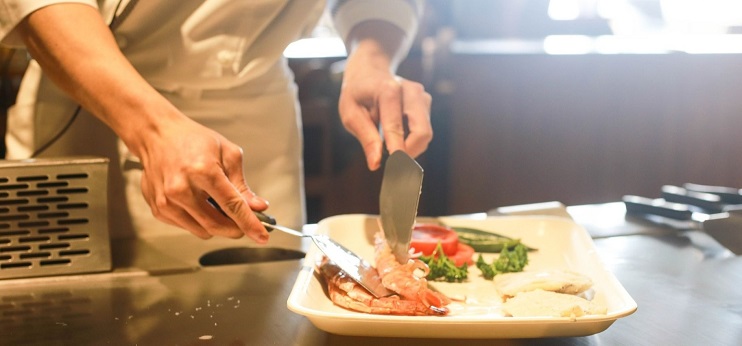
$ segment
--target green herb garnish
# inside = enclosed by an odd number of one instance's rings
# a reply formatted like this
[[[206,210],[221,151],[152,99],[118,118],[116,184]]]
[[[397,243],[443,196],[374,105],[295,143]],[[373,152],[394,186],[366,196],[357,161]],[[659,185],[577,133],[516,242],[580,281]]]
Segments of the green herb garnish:
[[[454,261],[447,257],[443,251],[441,243],[439,242],[436,248],[430,256],[421,256],[419,259],[428,265],[430,271],[426,277],[426,279],[433,281],[462,282],[467,279],[468,273],[468,268],[466,262],[459,267],[455,265]]]
[[[481,271],[484,278],[490,281],[495,276],[502,273],[517,272],[523,271],[524,267],[528,264],[528,248],[518,241],[512,248],[512,250],[509,250],[510,246],[504,246],[498,258],[491,264],[485,262],[481,254],[479,254],[476,264],[477,268]]]

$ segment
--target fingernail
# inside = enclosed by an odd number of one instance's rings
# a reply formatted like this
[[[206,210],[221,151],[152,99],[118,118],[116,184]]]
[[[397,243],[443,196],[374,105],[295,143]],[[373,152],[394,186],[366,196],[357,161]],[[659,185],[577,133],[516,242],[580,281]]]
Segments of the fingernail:
[[[267,205],[269,204],[267,200],[264,198],[258,195],[253,193],[252,198],[263,203]]]
[[[368,165],[370,170],[376,170],[380,165],[380,159],[378,154],[376,153],[369,155],[368,160]]]
[[[268,242],[269,238],[269,235],[267,234],[261,234],[258,239],[260,243],[264,243]]]

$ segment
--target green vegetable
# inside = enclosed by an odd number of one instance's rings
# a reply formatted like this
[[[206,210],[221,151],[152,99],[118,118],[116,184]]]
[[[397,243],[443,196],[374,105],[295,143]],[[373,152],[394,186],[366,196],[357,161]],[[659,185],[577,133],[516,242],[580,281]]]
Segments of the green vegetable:
[[[495,253],[500,253],[506,246],[511,249],[521,241],[494,233],[472,228],[460,227],[451,227],[457,234],[460,242],[471,246],[476,252]],[[527,246],[526,246],[527,251],[536,250]]]
[[[477,268],[481,271],[484,278],[490,280],[500,273],[521,272],[528,263],[528,251],[527,247],[519,242],[512,245],[512,250],[508,250],[511,246],[510,244],[506,244],[503,248],[498,258],[491,264],[485,262],[481,254],[479,254],[476,264]]]
[[[444,254],[441,244],[439,242],[434,252],[429,256],[421,256],[420,260],[427,264],[430,270],[426,278],[431,281],[462,282],[467,279],[468,273],[468,268],[466,264],[463,264],[458,268],[453,261]],[[437,257],[436,254],[440,254]]]

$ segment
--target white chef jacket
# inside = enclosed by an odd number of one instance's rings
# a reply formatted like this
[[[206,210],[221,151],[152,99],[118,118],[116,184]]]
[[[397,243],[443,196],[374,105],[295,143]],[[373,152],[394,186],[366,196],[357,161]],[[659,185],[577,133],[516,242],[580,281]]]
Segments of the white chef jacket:
[[[61,2],[77,2],[97,7],[108,22],[123,53],[143,77],[186,115],[220,133],[243,148],[246,179],[252,190],[272,203],[268,212],[285,224],[298,228],[305,222],[304,209],[301,121],[293,76],[282,53],[287,45],[310,31],[315,25],[325,6],[324,0],[65,0],[0,0],[0,37],[4,44],[16,45],[21,43],[13,29],[25,16],[42,7]],[[114,134],[98,120],[83,110],[62,137],[39,156],[46,157],[80,155],[98,155],[112,158],[109,205],[112,235],[117,237],[158,235],[183,231],[156,221],[141,194],[141,170],[130,169],[137,160]],[[36,148],[46,144],[71,118],[78,106],[46,78],[37,64],[31,61],[14,106],[9,110],[6,140],[8,159],[28,158]],[[368,19],[384,19],[396,25],[413,37],[422,6],[419,0],[332,0],[330,6],[338,33],[344,38],[355,24]]]

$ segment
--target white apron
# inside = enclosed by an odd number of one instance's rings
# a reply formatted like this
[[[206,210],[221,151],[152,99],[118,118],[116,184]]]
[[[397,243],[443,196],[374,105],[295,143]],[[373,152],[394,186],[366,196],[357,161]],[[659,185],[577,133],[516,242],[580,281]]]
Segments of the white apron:
[[[270,202],[269,213],[288,226],[299,227],[305,222],[304,208],[301,121],[293,76],[281,54],[287,45],[315,26],[324,6],[324,0],[186,0],[154,1],[142,0],[123,4],[114,24],[114,33],[122,51],[142,75],[181,111],[198,122],[217,131],[243,148],[246,180],[252,189]],[[136,159],[106,126],[83,110],[63,136],[39,156],[97,155],[112,158],[109,206],[113,238],[135,236],[144,237],[184,231],[157,221],[153,216],[141,193],[141,170],[129,168]],[[69,120],[77,105],[69,99],[42,74],[37,64],[32,61],[22,83],[16,105],[8,112],[7,159],[28,158],[35,149],[49,141]],[[117,1],[98,0],[102,13],[108,20]]]

